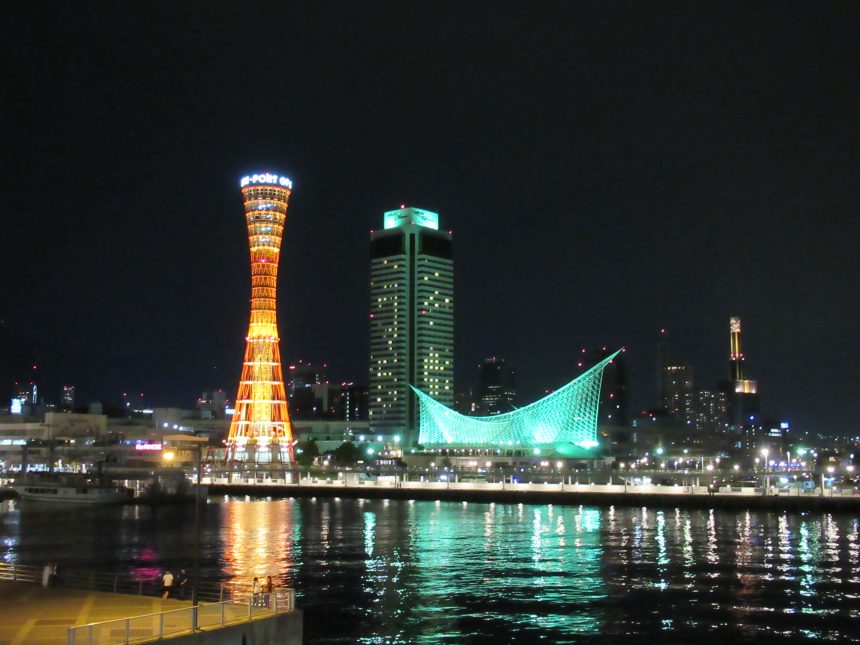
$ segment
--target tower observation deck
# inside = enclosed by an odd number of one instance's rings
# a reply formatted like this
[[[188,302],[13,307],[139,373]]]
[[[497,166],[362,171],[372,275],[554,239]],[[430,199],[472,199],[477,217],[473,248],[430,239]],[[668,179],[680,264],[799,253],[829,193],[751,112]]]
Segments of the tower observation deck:
[[[277,278],[282,238],[292,183],[288,178],[271,173],[260,173],[242,178],[240,182],[248,231],[251,266],[251,308],[244,360],[227,443],[227,460],[259,463],[292,462],[294,458],[292,433],[280,355],[277,322]]]

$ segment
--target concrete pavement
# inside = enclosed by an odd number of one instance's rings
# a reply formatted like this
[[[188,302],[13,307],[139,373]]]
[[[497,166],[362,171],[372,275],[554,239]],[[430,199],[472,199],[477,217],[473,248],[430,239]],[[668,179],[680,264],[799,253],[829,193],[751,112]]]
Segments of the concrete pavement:
[[[107,593],[58,587],[43,588],[33,583],[0,581],[0,645],[65,645],[67,641],[67,629],[72,626],[135,616],[192,606],[190,601],[184,601],[143,596]]]

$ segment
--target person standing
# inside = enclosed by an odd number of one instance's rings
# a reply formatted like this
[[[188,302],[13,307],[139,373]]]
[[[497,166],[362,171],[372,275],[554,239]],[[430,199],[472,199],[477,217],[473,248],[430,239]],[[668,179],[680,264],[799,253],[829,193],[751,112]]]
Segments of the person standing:
[[[188,579],[186,570],[184,568],[179,571],[177,582],[178,586],[179,598],[184,599],[185,597],[187,587]]]
[[[272,579],[269,575],[263,589],[265,595],[264,598],[264,603],[266,607],[269,607],[271,603],[273,590],[274,588]]]
[[[173,574],[168,570],[166,570],[163,576],[162,580],[163,592],[162,599],[167,599],[172,591],[173,588],[174,578]]]
[[[252,603],[254,606],[258,605],[260,592],[260,583],[258,578],[254,576],[252,586]]]
[[[42,584],[43,588],[47,588],[51,584],[54,570],[55,566],[50,563],[46,563],[42,570]]]

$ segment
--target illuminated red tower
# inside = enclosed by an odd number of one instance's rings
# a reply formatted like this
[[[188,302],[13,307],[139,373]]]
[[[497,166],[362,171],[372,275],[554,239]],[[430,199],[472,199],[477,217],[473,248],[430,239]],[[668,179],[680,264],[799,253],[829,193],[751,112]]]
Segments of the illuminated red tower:
[[[248,231],[251,265],[251,301],[250,322],[242,371],[227,443],[227,461],[266,463],[293,461],[293,441],[281,364],[276,314],[277,280],[281,244],[292,183],[288,178],[267,172],[243,177],[240,182]]]

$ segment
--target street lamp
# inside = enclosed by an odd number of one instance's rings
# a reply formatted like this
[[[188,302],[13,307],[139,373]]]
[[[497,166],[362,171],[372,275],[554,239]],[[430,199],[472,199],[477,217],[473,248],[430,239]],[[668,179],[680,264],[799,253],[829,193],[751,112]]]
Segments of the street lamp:
[[[180,435],[164,436],[165,440],[173,442],[193,443],[195,466],[194,532],[194,546],[192,572],[192,630],[196,631],[198,627],[199,588],[200,570],[199,554],[200,550],[200,524],[201,502],[201,487],[202,483],[201,468],[202,445],[209,442],[207,438],[194,436]],[[163,459],[167,462],[172,462],[176,456],[175,452],[171,450],[163,452]]]
[[[824,472],[822,470],[821,477],[821,496],[824,497],[824,493],[825,481]],[[832,475],[835,470],[834,466],[827,466],[826,470],[828,474]],[[831,498],[832,496],[832,489],[831,491]]]
[[[767,492],[769,488],[769,467],[768,460],[769,448],[762,448],[760,451],[764,459],[765,475],[765,491]]]

